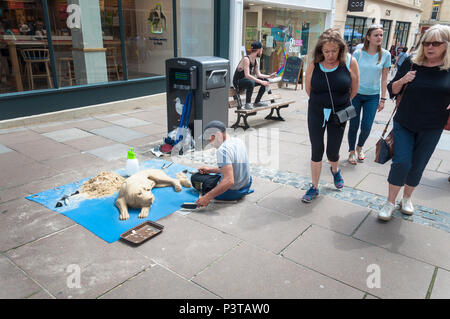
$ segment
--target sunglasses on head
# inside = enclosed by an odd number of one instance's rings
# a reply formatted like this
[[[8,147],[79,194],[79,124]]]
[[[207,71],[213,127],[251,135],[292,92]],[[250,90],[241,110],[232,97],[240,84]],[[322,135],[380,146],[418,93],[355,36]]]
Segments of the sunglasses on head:
[[[383,25],[381,24],[374,24],[370,26],[369,29],[381,29],[379,28],[383,29]]]
[[[424,41],[423,40],[422,45],[425,47],[429,47],[431,44],[433,47],[437,47],[443,44],[445,42],[435,41],[430,42]]]

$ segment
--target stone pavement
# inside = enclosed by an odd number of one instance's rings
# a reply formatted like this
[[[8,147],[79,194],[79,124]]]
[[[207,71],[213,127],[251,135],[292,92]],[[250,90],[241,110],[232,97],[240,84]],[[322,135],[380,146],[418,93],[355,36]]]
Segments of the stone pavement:
[[[0,298],[287,298],[450,298],[450,210],[449,206],[450,134],[445,132],[424,173],[421,183],[414,193],[415,214],[407,219],[398,211],[390,222],[379,222],[374,211],[386,199],[389,164],[380,165],[373,162],[375,144],[393,108],[393,103],[389,102],[385,111],[378,113],[367,146],[366,163],[353,166],[346,163],[348,145],[345,137],[341,150],[341,165],[346,188],[337,192],[331,184],[332,178],[325,157],[321,179],[321,194],[312,204],[304,204],[299,201],[310,181],[310,147],[306,121],[307,109],[306,92],[289,88],[281,89],[284,96],[294,98],[297,102],[282,112],[286,122],[264,121],[266,112],[248,119],[254,129],[234,133],[245,140],[249,148],[255,193],[234,204],[212,203],[209,207],[193,211],[179,211],[159,221],[165,228],[162,234],[138,247],[132,247],[120,241],[109,244],[66,217],[24,198],[29,195],[95,175],[104,170],[113,170],[124,167],[126,150],[131,146],[136,147],[140,162],[154,157],[149,149],[161,143],[166,133],[166,108],[164,103],[149,105],[143,99],[132,101],[126,110],[85,117],[62,121],[54,117],[54,122],[0,130]],[[214,150],[208,150],[171,159],[193,167],[215,163]],[[70,284],[74,269],[79,269],[81,282],[77,288]],[[229,126],[235,121],[235,114],[230,109]],[[119,214],[113,207],[112,214]]]

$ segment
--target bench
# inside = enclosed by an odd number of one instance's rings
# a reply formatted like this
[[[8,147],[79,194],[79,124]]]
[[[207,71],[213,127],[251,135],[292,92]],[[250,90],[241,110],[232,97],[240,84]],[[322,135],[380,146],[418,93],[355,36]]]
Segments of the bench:
[[[234,111],[237,115],[237,121],[231,127],[235,129],[241,127],[246,131],[250,126],[247,121],[247,117],[256,115],[260,111],[270,109],[270,114],[265,117],[264,119],[281,121],[285,121],[283,117],[282,118],[279,111],[283,108],[287,108],[290,104],[295,103],[295,100],[283,99],[279,91],[278,83],[271,83],[269,86],[270,90],[263,95],[261,102],[267,102],[268,106],[259,107],[249,110],[242,108],[245,103],[245,91],[241,91],[239,95],[234,88],[229,88],[229,108],[238,108]],[[260,86],[256,86],[253,92],[251,102],[253,104]],[[240,125],[241,119],[243,120],[244,126]],[[278,116],[273,116],[275,110]]]

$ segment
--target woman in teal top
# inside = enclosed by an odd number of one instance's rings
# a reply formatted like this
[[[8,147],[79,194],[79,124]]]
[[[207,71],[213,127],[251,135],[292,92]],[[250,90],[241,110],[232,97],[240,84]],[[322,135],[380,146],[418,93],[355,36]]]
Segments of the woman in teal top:
[[[370,133],[371,129],[377,110],[381,111],[384,107],[389,71],[391,64],[391,57],[389,52],[381,48],[383,37],[383,29],[382,25],[373,25],[368,30],[365,39],[363,48],[354,52],[353,56],[357,61],[360,72],[360,79],[358,93],[352,101],[358,115],[350,121],[348,134],[349,152],[349,157],[348,161],[352,164],[357,165],[357,160],[361,162],[365,160],[365,155],[362,149]],[[357,158],[355,154],[355,147],[359,125],[361,129],[356,147]],[[380,98],[380,87],[381,89],[381,101]],[[363,114],[361,120],[361,109]]]

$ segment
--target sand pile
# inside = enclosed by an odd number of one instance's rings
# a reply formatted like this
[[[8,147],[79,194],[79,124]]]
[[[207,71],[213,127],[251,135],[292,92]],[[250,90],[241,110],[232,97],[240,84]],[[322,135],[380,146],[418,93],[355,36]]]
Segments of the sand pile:
[[[119,190],[122,184],[125,180],[125,178],[113,172],[101,172],[100,174],[92,178],[83,184],[80,192],[86,194],[90,198],[98,198],[112,195]]]

